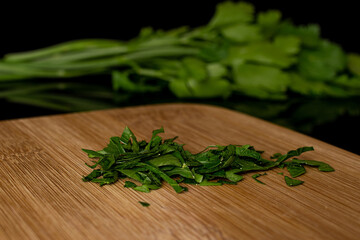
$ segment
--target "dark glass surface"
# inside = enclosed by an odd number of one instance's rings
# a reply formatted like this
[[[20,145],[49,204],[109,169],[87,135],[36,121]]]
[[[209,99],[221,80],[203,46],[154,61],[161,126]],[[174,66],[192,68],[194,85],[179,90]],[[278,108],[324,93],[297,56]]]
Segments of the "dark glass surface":
[[[91,38],[105,38],[127,40],[136,36],[140,28],[146,26],[152,26],[156,29],[169,29],[185,25],[194,27],[206,24],[213,14],[216,4],[223,1],[134,1],[124,2],[114,5],[104,2],[79,6],[62,2],[37,5],[32,4],[14,4],[2,7],[1,21],[0,56],[7,53],[31,50],[74,39]],[[331,99],[300,99],[296,96],[285,102],[278,102],[262,101],[235,96],[227,100],[218,99],[209,101],[187,100],[185,101],[219,105],[250,114],[296,130],[353,152],[360,155],[360,150],[357,139],[360,135],[360,129],[358,125],[360,118],[360,99],[337,100]],[[358,10],[356,1],[327,2],[317,1],[247,1],[254,4],[257,10],[279,9],[283,13],[283,17],[292,19],[294,23],[301,24],[316,23],[320,25],[323,37],[339,44],[348,52],[355,52],[360,53],[360,37],[357,33],[358,17]],[[55,111],[6,102],[0,99],[0,105],[2,109],[0,116],[1,120],[61,113]],[[164,102],[179,102],[172,96],[160,96],[142,95],[133,97],[126,103],[117,106],[146,104]],[[104,75],[104,82],[110,86],[110,79]]]

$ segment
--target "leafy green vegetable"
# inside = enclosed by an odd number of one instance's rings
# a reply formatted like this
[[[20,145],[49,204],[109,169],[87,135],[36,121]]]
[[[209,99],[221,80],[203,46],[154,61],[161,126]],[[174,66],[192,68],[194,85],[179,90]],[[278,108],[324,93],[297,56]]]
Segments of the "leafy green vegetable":
[[[262,37],[260,33],[260,29],[257,26],[245,24],[241,24],[237,25],[234,25],[223,28],[221,32],[224,37],[232,41],[239,43],[243,43],[262,40],[261,39]]]
[[[166,31],[147,28],[141,30],[138,37],[126,42],[101,39],[86,39],[67,42],[41,49],[22,53],[7,54],[0,62],[0,98],[8,101],[64,111],[77,111],[108,108],[120,104],[130,105],[133,97],[142,96],[143,102],[147,102],[147,94],[161,95],[165,93],[174,98],[208,99],[224,98],[239,95],[262,99],[283,100],[294,94],[313,97],[349,98],[360,95],[360,58],[358,54],[347,54],[336,44],[321,38],[319,25],[297,26],[287,20],[282,20],[282,14],[277,10],[256,13],[253,5],[245,2],[233,2],[227,1],[218,4],[214,15],[207,25],[194,28],[182,27]],[[100,74],[112,76],[112,81],[104,81],[102,76],[92,83],[86,82],[78,77]]]
[[[190,79],[186,82],[179,80],[175,80],[170,83],[169,87],[177,97],[181,98],[192,97],[206,98],[221,97],[228,97],[231,93],[231,85],[227,80],[223,79],[213,80],[205,82],[200,82]]]
[[[242,172],[242,170],[240,169],[232,169],[225,172],[225,177],[232,182],[238,182],[242,180],[244,176],[238,175],[235,173]]]
[[[151,205],[149,203],[140,201],[138,202],[144,207],[148,207]]]
[[[236,86],[239,91],[246,91],[246,94],[259,98],[265,98],[282,99],[286,97],[285,94],[289,82],[289,78],[287,74],[283,72],[279,69],[274,67],[257,65],[253,64],[238,64],[234,69],[234,74]]]
[[[302,165],[306,165],[318,167],[320,171],[334,171],[329,165],[318,161],[293,159],[286,162],[286,160],[300,155],[304,152],[313,150],[313,147],[304,147],[289,151],[287,154],[276,154],[272,157],[277,160],[273,161],[264,159],[261,155],[262,151],[256,151],[251,145],[241,145],[211,146],[196,154],[193,154],[183,149],[183,145],[175,142],[176,137],[169,139],[163,139],[158,135],[164,132],[163,128],[157,129],[153,131],[152,136],[149,142],[143,141],[139,142],[131,130],[127,126],[120,137],[114,137],[110,138],[110,143],[103,150],[97,151],[82,149],[91,159],[98,158],[90,168],[96,168],[88,175],[83,177],[83,181],[99,183],[101,186],[114,183],[120,179],[127,178],[141,183],[141,186],[131,181],[125,181],[124,188],[131,188],[137,191],[148,193],[152,190],[159,189],[162,185],[163,181],[168,183],[178,194],[188,189],[179,184],[196,184],[202,186],[219,186],[225,184],[235,184],[243,179],[242,174],[253,171],[264,171],[278,167],[282,167],[284,163],[293,178],[306,172]],[[256,181],[263,183],[256,178],[268,173],[256,174],[252,176]]]
[[[291,162],[287,165],[287,169],[291,176],[292,177],[294,178],[302,175],[306,173],[306,172],[305,168],[301,165],[296,163],[296,162],[293,161]]]
[[[354,54],[352,53],[347,55],[347,61],[348,69],[354,74],[358,76],[360,76],[360,55],[358,54]]]
[[[201,186],[220,186],[224,184],[220,182],[215,182],[209,181],[206,179],[204,180],[200,183],[198,184]]]
[[[293,159],[293,162],[298,164],[302,164],[310,166],[317,167],[319,171],[330,172],[335,171],[330,165],[319,161],[311,160],[305,160]]]
[[[296,48],[296,46],[287,46],[279,42],[280,38],[278,38],[278,42],[273,43],[261,42],[251,43],[245,46],[233,47],[230,50],[227,61],[228,61],[234,64],[241,62],[253,62],[259,64],[270,65],[275,67],[284,68],[289,67],[296,62],[296,60],[289,51],[293,51],[295,50],[290,48]],[[282,41],[287,41],[283,36]],[[291,42],[287,44],[292,44]]]
[[[237,23],[247,23],[252,21],[253,20],[253,16],[254,8],[251,4],[243,2],[235,3],[228,1],[218,5],[214,16],[211,20],[209,24],[209,26],[214,27],[219,27]]]
[[[276,163],[278,163],[279,164],[292,157],[298,156],[305,152],[309,151],[313,151],[315,149],[312,147],[304,147],[300,148],[297,148],[299,149],[289,151],[288,153],[277,157]]]
[[[304,49],[299,55],[299,61],[298,68],[301,75],[307,78],[312,80],[325,81],[329,81],[335,78],[338,72],[342,71],[344,69],[346,62],[345,54],[339,46],[333,43],[323,40],[316,49]]]
[[[124,187],[127,188],[134,188],[138,186],[134,183],[130,181],[126,181]]]
[[[265,186],[265,183],[257,179],[258,177],[263,176],[268,174],[266,173],[262,173],[264,174],[256,174],[252,175],[252,178],[257,182],[261,184],[264,184]]]
[[[263,35],[268,38],[273,36],[276,31],[277,31],[279,24],[282,15],[280,11],[276,10],[270,10],[266,12],[262,12],[258,13],[257,18],[257,22],[261,29]]]
[[[292,36],[280,36],[282,35],[278,36],[274,39],[274,44],[277,48],[281,49],[284,53],[291,54],[296,54],[300,51],[300,47],[301,41],[298,37]]]
[[[314,24],[309,25],[305,26],[296,26],[292,24],[292,23],[288,21],[283,21],[279,26],[277,34],[281,36],[294,36],[300,39],[302,44],[303,45],[308,48],[315,48],[319,45],[320,39],[320,28],[318,25]]]
[[[300,180],[289,178],[291,177],[285,176],[284,178],[287,185],[290,186],[296,186],[300,185],[304,183],[305,182]]]

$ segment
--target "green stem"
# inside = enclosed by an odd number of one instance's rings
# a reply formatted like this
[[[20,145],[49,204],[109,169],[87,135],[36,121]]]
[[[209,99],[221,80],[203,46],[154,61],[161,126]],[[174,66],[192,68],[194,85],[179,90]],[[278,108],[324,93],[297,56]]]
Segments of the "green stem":
[[[149,69],[141,68],[136,68],[135,71],[138,75],[144,76],[148,77],[161,79],[167,81],[171,81],[171,77],[158,70]]]
[[[67,54],[55,55],[49,58],[47,58],[36,61],[37,63],[54,64],[58,64],[71,62],[89,59],[94,58],[104,57],[106,56],[117,55],[125,53],[129,51],[128,47],[122,46],[118,46],[116,47],[112,47],[97,49],[86,50],[79,52],[71,53]]]
[[[31,60],[47,57],[58,53],[82,50],[85,50],[97,48],[112,47],[118,46],[122,43],[119,41],[103,39],[84,39],[82,40],[76,40],[63,43],[45,48],[40,49],[32,51],[17,53],[13,53],[5,55],[5,61],[10,62],[16,62],[33,61]]]
[[[125,55],[124,54],[124,58],[135,61],[144,60],[151,58],[162,57],[175,57],[189,55],[196,55],[199,53],[199,49],[190,47],[172,46],[168,46],[170,47],[162,47],[140,51],[139,51]]]
[[[174,57],[188,55],[195,55],[199,52],[197,48],[182,47],[178,47],[166,47],[162,48],[148,49],[127,54],[120,56],[111,57],[103,59],[90,60],[81,62],[70,63],[49,65],[45,63],[33,63],[30,65],[38,68],[51,69],[59,71],[76,70],[81,71],[95,69],[100,69],[118,66],[123,66],[130,65],[134,61],[138,61],[145,60],[158,57]]]

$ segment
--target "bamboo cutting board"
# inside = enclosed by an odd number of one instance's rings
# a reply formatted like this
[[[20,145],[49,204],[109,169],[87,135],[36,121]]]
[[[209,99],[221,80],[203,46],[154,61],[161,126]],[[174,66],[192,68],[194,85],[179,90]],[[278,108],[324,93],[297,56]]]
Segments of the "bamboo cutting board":
[[[0,239],[360,239],[360,192],[359,183],[360,157],[325,143],[273,124],[236,112],[212,106],[185,104],[157,105],[24,119],[0,122]],[[127,124],[139,138],[149,140],[152,130],[164,126],[165,132],[164,137],[180,136],[178,142],[187,144],[186,148],[192,152],[198,152],[208,145],[219,144],[250,144],[265,151],[265,158],[277,152],[285,153],[289,150],[304,146],[314,146],[315,152],[305,153],[301,158],[325,161],[335,168],[336,172],[326,173],[307,168],[307,173],[299,178],[305,182],[302,186],[288,187],[279,172],[287,172],[281,169],[272,170],[260,179],[267,185],[259,184],[250,177],[253,173],[245,175],[245,179],[237,185],[214,186],[210,187],[190,186],[188,192],[177,194],[167,184],[162,188],[147,194],[124,188],[124,181],[100,188],[97,184],[81,182],[81,176],[89,173],[91,169],[83,164],[90,161],[80,148],[101,150],[108,142],[110,137],[120,135]],[[147,201],[152,206],[144,208],[137,201]]]

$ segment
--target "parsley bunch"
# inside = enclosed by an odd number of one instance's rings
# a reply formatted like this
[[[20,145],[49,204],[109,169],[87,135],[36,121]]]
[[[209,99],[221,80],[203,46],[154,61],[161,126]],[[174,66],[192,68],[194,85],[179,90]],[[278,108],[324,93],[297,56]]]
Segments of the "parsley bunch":
[[[294,178],[300,176],[306,172],[304,165],[316,167],[321,171],[328,172],[335,170],[329,165],[322,162],[311,160],[300,160],[292,157],[300,156],[303,152],[314,150],[312,147],[304,147],[293,150],[284,155],[277,153],[271,158],[275,160],[267,160],[261,157],[261,152],[255,150],[252,146],[248,145],[209,146],[200,153],[193,154],[188,151],[184,150],[183,145],[175,142],[176,137],[163,140],[158,134],[164,132],[163,128],[154,130],[150,141],[139,141],[127,126],[120,137],[112,137],[107,147],[100,151],[96,151],[83,149],[90,158],[98,158],[90,168],[95,169],[88,175],[83,177],[83,181],[89,181],[97,183],[101,186],[114,183],[119,179],[126,178],[134,180],[142,185],[138,185],[131,181],[125,181],[125,187],[144,192],[150,192],[151,190],[160,189],[164,180],[178,193],[188,189],[180,185],[180,183],[189,184],[196,184],[202,186],[217,186],[225,184],[235,184],[243,179],[243,174],[253,171],[266,171],[278,167],[282,168],[286,167],[290,175]],[[285,176],[286,183],[290,186],[300,185],[304,182],[302,181]],[[262,184],[262,182],[256,179],[261,174],[256,174],[252,177]],[[291,158],[293,160],[285,161]]]
[[[287,20],[283,20],[280,12],[276,10],[256,13],[253,5],[243,2],[225,2],[219,4],[213,17],[206,26],[194,28],[182,27],[168,31],[154,30],[150,27],[142,29],[138,37],[127,42],[99,39],[86,39],[68,42],[46,48],[28,52],[8,54],[0,62],[0,97],[12,101],[65,111],[76,111],[109,107],[114,99],[118,102],[126,102],[130,94],[169,92],[178,98],[226,98],[232,95],[238,94],[261,99],[286,99],[291,94],[315,97],[323,97],[346,98],[360,95],[360,54],[347,54],[336,44],[321,38],[319,25],[297,26]],[[106,86],[101,79],[92,83],[76,82],[76,77],[93,75],[107,74],[112,76],[112,89]],[[67,81],[58,81],[62,78],[67,78]]]

